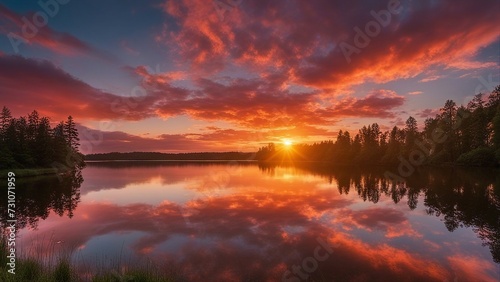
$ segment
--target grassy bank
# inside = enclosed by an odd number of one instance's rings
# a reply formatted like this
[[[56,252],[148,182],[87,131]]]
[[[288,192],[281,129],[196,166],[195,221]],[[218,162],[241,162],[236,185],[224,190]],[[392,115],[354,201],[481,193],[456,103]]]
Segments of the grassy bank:
[[[73,269],[71,264],[66,260],[61,260],[58,264],[53,267],[45,267],[40,263],[32,259],[17,260],[15,274],[10,273],[4,268],[0,274],[0,281],[5,282],[26,282],[30,281],[43,282],[77,282],[81,281],[104,282],[119,282],[123,281],[136,282],[172,282],[175,280],[165,278],[158,274],[144,270],[131,270],[124,273],[120,274],[115,270],[109,270],[108,272],[97,274],[90,274],[89,276],[83,277]]]
[[[55,168],[31,168],[29,169],[8,169],[0,170],[0,175],[6,176],[8,172],[14,172],[16,177],[31,177],[36,176],[57,174],[58,170]]]
[[[10,268],[7,263],[9,262],[7,257],[9,254],[6,242],[3,238],[0,242],[0,281],[5,282],[26,282],[30,281],[43,282],[78,282],[82,281],[103,282],[119,282],[123,281],[136,282],[172,282],[176,280],[169,278],[165,278],[165,275],[161,269],[151,264],[119,272],[115,269],[106,269],[100,270],[95,273],[91,271],[83,271],[87,274],[83,274],[81,269],[77,270],[75,266],[71,264],[68,258],[62,257],[55,260],[49,259],[58,262],[51,266],[38,258],[24,258],[16,257],[15,268],[15,275],[8,272]]]

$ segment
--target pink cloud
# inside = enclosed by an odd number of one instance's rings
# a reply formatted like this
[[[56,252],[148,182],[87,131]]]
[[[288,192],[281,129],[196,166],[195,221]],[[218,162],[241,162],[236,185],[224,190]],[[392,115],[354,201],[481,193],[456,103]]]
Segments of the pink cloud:
[[[395,117],[395,114],[392,110],[404,104],[405,97],[399,95],[395,92],[390,90],[376,90],[371,92],[366,96],[362,98],[349,97],[342,99],[334,104],[332,107],[323,111],[319,111],[321,115],[332,116],[347,116],[368,117],[391,118]]]
[[[499,281],[493,277],[498,274],[498,266],[489,261],[482,259],[478,257],[470,256],[465,256],[461,254],[459,254],[447,258],[452,267],[455,273],[455,277],[460,280],[471,281],[479,281],[492,282]]]
[[[340,221],[347,227],[353,227],[362,228],[371,231],[380,230],[385,232],[385,237],[390,238],[404,236],[417,237],[421,237],[423,236],[413,229],[407,218],[405,217],[403,212],[394,209],[380,208],[372,208],[359,211],[345,210],[339,210],[336,221]]]
[[[86,83],[70,75],[50,62],[24,58],[19,56],[1,55],[0,60],[0,89],[4,95],[0,96],[0,103],[10,108],[15,116],[25,115],[36,109],[43,115],[57,121],[66,119],[71,114],[77,121],[94,120],[140,120],[150,117],[167,117],[181,115],[187,115],[194,119],[208,121],[226,121],[239,127],[233,135],[242,137],[233,141],[255,140],[256,133],[264,129],[268,132],[262,136],[262,140],[286,136],[332,136],[331,132],[320,127],[335,124],[341,117],[377,117],[382,118],[393,117],[393,110],[404,103],[405,98],[389,90],[379,90],[373,91],[363,98],[348,97],[326,103],[318,102],[330,98],[322,91],[292,92],[284,85],[283,77],[279,75],[270,75],[264,79],[225,78],[212,80],[197,78],[192,89],[173,86],[173,82],[184,79],[187,74],[183,72],[175,72],[153,73],[145,67],[127,68],[136,78],[143,79],[137,86],[139,95],[134,97],[124,97],[97,89]],[[107,138],[120,149],[135,148],[130,141],[134,140],[153,144],[154,138],[142,138],[124,134],[120,136],[116,135]],[[194,143],[192,137],[174,135],[165,137],[164,144],[172,144],[175,151]],[[230,131],[220,131],[216,134],[226,133],[225,140],[233,140]],[[212,150],[216,140],[211,138],[212,145],[204,145],[199,148]],[[198,143],[209,136],[205,134],[199,137]],[[168,150],[165,146],[161,150]]]
[[[413,91],[408,93],[410,95],[419,95],[423,93],[422,91]]]
[[[14,115],[25,115],[36,109],[43,115],[51,117],[56,121],[66,119],[70,114],[79,119],[122,119],[135,120],[144,118],[153,115],[149,110],[149,106],[154,101],[152,96],[146,97],[139,102],[135,100],[108,93],[95,88],[80,80],[70,75],[49,61],[30,59],[19,56],[12,56],[2,55],[0,59],[0,90],[2,94],[0,98],[0,103],[10,108]]]
[[[443,77],[439,75],[431,75],[433,76],[426,77],[418,81],[421,82],[428,82],[437,80]]]
[[[498,1],[491,0],[479,5],[466,1],[442,1],[436,4],[428,1],[401,4],[403,11],[398,15],[393,14],[389,25],[380,32],[361,53],[352,57],[352,62],[348,63],[338,46],[339,42],[353,42],[354,27],[362,27],[373,18],[369,13],[387,8],[379,2],[365,2],[361,9],[356,4],[327,1],[245,2],[228,13],[222,22],[210,1],[183,0],[185,1],[167,1],[163,10],[175,19],[180,29],[172,30],[168,25],[159,40],[177,48],[183,59],[193,66],[195,70],[220,70],[229,65],[234,64],[246,66],[250,69],[271,70],[282,70],[291,73],[290,80],[301,84],[322,88],[334,88],[361,83],[366,81],[385,82],[397,79],[414,77],[437,65],[452,68],[468,69],[473,68],[490,68],[497,65],[492,62],[479,62],[474,59],[478,51],[498,39],[496,26],[500,23],[493,10],[500,7]]]

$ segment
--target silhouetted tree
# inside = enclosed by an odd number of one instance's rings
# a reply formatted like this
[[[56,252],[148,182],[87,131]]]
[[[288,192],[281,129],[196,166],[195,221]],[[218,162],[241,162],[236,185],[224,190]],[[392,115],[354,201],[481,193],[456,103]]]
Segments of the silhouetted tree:
[[[404,132],[405,136],[404,155],[408,155],[412,150],[416,148],[416,142],[419,136],[418,127],[416,119],[411,116],[406,120]]]
[[[12,118],[11,112],[8,108],[4,106],[0,115],[0,133],[3,139],[4,136],[5,138],[6,131],[11,122]]]
[[[74,150],[76,150],[80,144],[79,143],[78,133],[73,119],[70,115],[67,120],[64,124],[64,132],[68,145]]]

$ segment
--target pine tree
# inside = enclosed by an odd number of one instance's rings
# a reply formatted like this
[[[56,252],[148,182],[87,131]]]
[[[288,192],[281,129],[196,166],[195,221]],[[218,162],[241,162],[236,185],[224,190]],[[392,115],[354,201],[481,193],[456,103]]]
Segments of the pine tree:
[[[441,146],[440,151],[443,156],[443,161],[452,162],[456,159],[457,155],[456,132],[454,127],[457,115],[457,108],[456,103],[452,100],[446,100],[444,107],[439,110],[441,110],[439,127],[443,130],[446,137],[446,139]]]
[[[486,112],[484,102],[482,98],[483,94],[479,94],[475,95],[473,99],[468,103],[467,108],[471,113],[471,117],[469,117],[470,128],[466,129],[471,133],[472,140],[471,141],[471,149],[475,149],[481,147],[483,147],[487,145],[488,138],[490,134],[488,126],[489,121],[488,121]]]
[[[495,149],[495,154],[497,161],[498,164],[500,164],[500,104],[499,104],[496,109],[496,113],[492,121],[493,141],[493,145]]]
[[[492,92],[488,97],[488,101],[486,105],[487,107],[492,109],[494,112],[500,104],[500,85],[498,85]]]
[[[387,147],[385,154],[382,159],[382,163],[389,164],[394,164],[398,162],[398,156],[402,154],[403,146],[404,146],[405,134],[404,130],[400,129],[395,125],[388,134],[388,138]]]
[[[37,111],[35,110],[30,114],[28,115],[27,126],[27,138],[30,140],[34,140],[40,121],[40,117]]]
[[[64,125],[64,134],[66,138],[67,143],[71,149],[72,148],[75,152],[76,151],[78,150],[79,142],[78,132],[72,116],[69,116],[67,120]]]
[[[33,152],[35,157],[35,161],[38,166],[45,167],[50,166],[53,160],[54,156],[54,144],[51,132],[52,130],[50,126],[49,118],[44,117],[39,120],[38,127],[35,136],[35,142],[33,146]]]
[[[56,125],[52,132],[53,138],[54,155],[53,160],[55,162],[62,164],[66,162],[66,157],[69,153],[67,142],[67,139],[65,135],[65,131],[64,130],[65,126],[63,122],[61,122],[57,125]]]
[[[7,130],[12,121],[12,116],[10,110],[4,106],[1,112],[0,117],[0,169],[4,169],[8,168],[15,167],[15,160],[13,154],[8,145]]]
[[[4,140],[7,128],[11,122],[12,118],[11,112],[8,108],[4,106],[0,115],[0,134],[1,140]]]
[[[404,155],[409,155],[411,151],[415,148],[416,148],[416,142],[419,134],[418,129],[418,127],[416,119],[411,116],[406,120],[405,126],[404,133],[405,131],[405,136]]]

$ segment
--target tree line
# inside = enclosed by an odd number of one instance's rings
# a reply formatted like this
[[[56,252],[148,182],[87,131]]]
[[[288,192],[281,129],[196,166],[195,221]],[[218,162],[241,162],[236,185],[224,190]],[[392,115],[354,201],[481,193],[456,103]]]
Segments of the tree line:
[[[328,161],[344,164],[376,164],[393,165],[404,161],[422,164],[447,164],[452,163],[477,166],[498,166],[500,162],[500,84],[487,97],[483,94],[477,94],[466,106],[462,105],[458,106],[453,100],[447,100],[437,116],[425,119],[423,130],[419,131],[416,119],[410,116],[407,120],[403,128],[395,126],[390,130],[383,132],[377,123],[362,127],[353,138],[348,131],[340,130],[335,142],[330,140],[312,144],[301,144],[295,145],[291,148],[271,143],[259,149],[255,157],[261,161]]]
[[[43,117],[35,110],[27,116],[22,116],[18,118],[14,118],[8,108],[4,106],[0,115],[0,169],[31,168],[46,168],[50,167],[71,169],[72,168],[80,168],[84,167],[83,156],[78,150],[79,142],[78,132],[73,118],[70,115],[65,122],[60,122],[52,128],[49,117]]]

